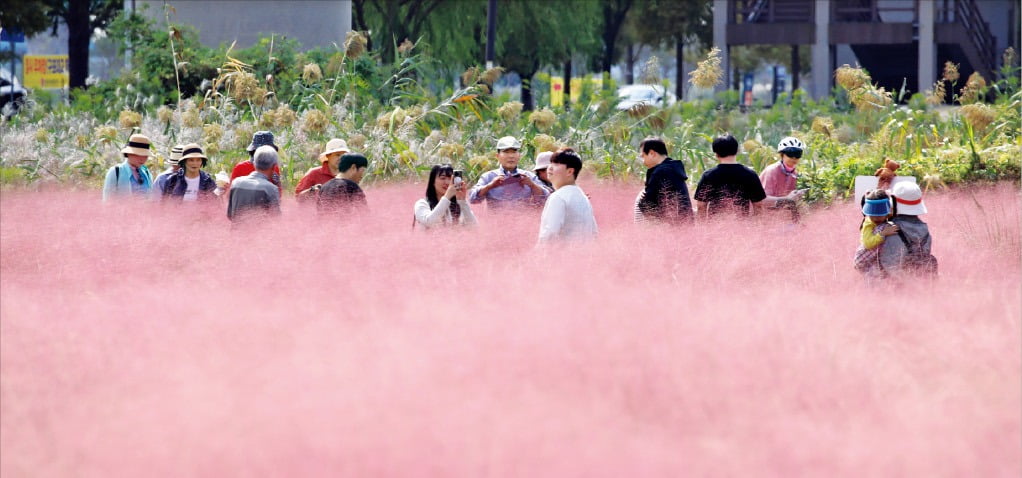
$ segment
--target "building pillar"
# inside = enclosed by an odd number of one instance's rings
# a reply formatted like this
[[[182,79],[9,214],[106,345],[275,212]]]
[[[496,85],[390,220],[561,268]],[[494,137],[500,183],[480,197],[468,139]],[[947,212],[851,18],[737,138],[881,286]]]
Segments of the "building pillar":
[[[935,6],[933,2],[922,1],[917,3],[918,7],[918,92],[923,92],[930,88],[936,82],[936,50],[934,41],[935,31]]]
[[[721,53],[721,68],[724,73],[723,82],[715,87],[713,91],[718,92],[726,90],[730,84],[730,75],[729,46],[727,42],[728,10],[728,0],[713,0],[713,45],[720,49]]]
[[[815,0],[815,41],[811,48],[812,62],[812,96],[816,99],[824,98],[830,94],[832,77],[831,50],[829,42],[830,0]]]

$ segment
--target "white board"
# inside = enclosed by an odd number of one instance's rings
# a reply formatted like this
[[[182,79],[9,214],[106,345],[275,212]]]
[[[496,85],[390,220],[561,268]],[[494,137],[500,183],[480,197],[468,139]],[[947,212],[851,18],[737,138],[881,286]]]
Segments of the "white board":
[[[861,204],[861,200],[865,193],[878,187],[879,178],[875,176],[856,176],[855,181],[855,205]],[[898,183],[907,181],[915,183],[917,179],[913,176],[894,176],[891,187]]]

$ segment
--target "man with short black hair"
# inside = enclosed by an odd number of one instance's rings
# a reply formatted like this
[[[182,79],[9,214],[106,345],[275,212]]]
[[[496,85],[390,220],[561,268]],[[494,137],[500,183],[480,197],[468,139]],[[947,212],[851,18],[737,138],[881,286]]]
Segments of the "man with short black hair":
[[[668,157],[666,143],[660,137],[647,137],[639,144],[639,153],[644,165],[648,168],[644,188],[637,198],[634,212],[636,221],[654,220],[670,224],[691,223],[693,213],[687,183],[688,178],[683,164],[679,161]]]
[[[359,185],[364,176],[368,166],[368,159],[360,153],[346,153],[340,157],[338,168],[339,172],[336,177],[322,185],[317,200],[317,210],[324,214],[345,214],[352,211],[368,209],[365,195]]]
[[[488,210],[494,210],[520,209],[513,206],[530,205],[536,207],[541,206],[549,195],[549,191],[540,185],[534,173],[517,168],[521,155],[521,141],[511,136],[506,136],[499,139],[497,143],[497,157],[500,167],[483,173],[478,180],[476,186],[470,191],[469,196],[470,203],[474,204],[486,201]]]
[[[591,205],[586,195],[576,184],[577,177],[582,168],[582,159],[572,148],[564,148],[552,155],[548,169],[548,176],[556,191],[547,198],[542,214],[538,242],[543,243],[559,240],[591,240],[597,236],[598,229]]]
[[[715,137],[711,147],[719,162],[717,166],[704,172],[697,186],[694,196],[698,216],[703,219],[725,212],[732,212],[740,216],[747,216],[764,205],[771,206],[776,205],[779,200],[786,199],[794,200],[797,196],[797,191],[783,197],[767,196],[757,174],[750,168],[737,162],[739,147],[738,141],[730,133]]]
[[[228,218],[236,223],[251,216],[280,215],[280,192],[276,185],[270,182],[269,178],[278,163],[278,157],[276,149],[268,145],[258,147],[253,153],[252,161],[255,171],[246,176],[240,177],[234,180],[230,188],[227,213]]]

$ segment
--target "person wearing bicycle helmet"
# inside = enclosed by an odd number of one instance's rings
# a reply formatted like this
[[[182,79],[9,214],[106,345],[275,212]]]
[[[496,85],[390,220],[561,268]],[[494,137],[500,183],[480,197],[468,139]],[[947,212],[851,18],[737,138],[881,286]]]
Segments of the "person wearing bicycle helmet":
[[[779,142],[777,149],[779,160],[765,168],[760,175],[760,180],[767,195],[779,197],[785,196],[796,190],[798,173],[796,167],[805,149],[804,142],[794,137],[786,137]]]

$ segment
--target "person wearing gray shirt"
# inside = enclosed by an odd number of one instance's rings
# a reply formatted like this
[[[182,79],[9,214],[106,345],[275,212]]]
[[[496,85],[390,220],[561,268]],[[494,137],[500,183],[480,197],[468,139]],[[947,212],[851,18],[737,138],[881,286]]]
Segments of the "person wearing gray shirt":
[[[237,178],[232,184],[230,189],[227,213],[228,218],[236,223],[254,216],[280,215],[280,191],[269,179],[274,167],[278,162],[278,156],[276,150],[270,146],[260,146],[254,153],[252,160],[256,170],[247,176]]]

